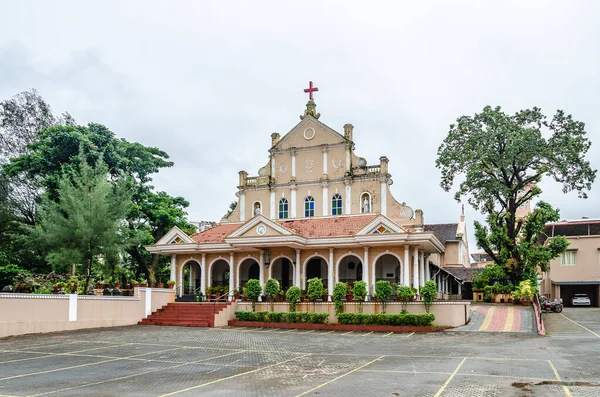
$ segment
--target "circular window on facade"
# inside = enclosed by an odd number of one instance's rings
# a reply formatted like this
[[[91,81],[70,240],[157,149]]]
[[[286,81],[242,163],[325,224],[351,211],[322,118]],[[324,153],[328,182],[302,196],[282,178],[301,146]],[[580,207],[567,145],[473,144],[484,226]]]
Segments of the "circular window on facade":
[[[264,235],[266,232],[266,227],[263,225],[259,225],[256,230],[257,234],[262,235]]]
[[[316,134],[315,130],[312,128],[307,128],[304,132],[304,137],[306,140],[310,140],[314,138]]]

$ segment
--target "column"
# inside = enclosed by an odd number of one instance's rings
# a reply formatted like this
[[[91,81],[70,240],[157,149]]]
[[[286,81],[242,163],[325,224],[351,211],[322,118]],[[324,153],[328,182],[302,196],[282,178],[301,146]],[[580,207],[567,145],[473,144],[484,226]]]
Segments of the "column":
[[[462,295],[462,285],[461,283],[457,283],[458,287],[458,294],[461,295]]]
[[[270,193],[270,219],[276,219],[276,214],[277,208],[275,202],[275,192],[273,189]]]
[[[402,285],[404,286],[408,286],[409,284],[409,266],[410,258],[409,254],[410,246],[405,244],[404,249],[404,259],[402,275]]]
[[[242,192],[241,191],[239,198],[239,202],[238,204],[240,208],[240,221],[245,221],[245,194]]]
[[[385,216],[387,212],[387,183],[385,179],[386,178],[382,178],[380,184],[381,190],[380,188],[381,200],[381,206],[380,213]],[[373,209],[371,209],[372,211],[373,213]]]
[[[193,282],[195,277],[194,276],[194,267],[193,267],[190,262],[189,269],[189,291],[192,292],[193,292]]]
[[[296,194],[297,192],[296,185],[290,185],[291,192],[290,203],[290,209],[289,207],[290,213],[290,217],[292,218],[296,218],[296,206],[297,208],[296,199]]]
[[[412,284],[413,282],[413,287],[418,289],[419,285],[419,268],[418,270],[419,264],[419,255],[418,248],[414,246],[413,253],[413,279]],[[418,291],[417,294],[419,294]]]
[[[367,287],[367,292],[371,291],[370,290],[369,285],[369,270],[371,270],[373,276],[373,281],[375,278],[375,267],[373,264],[372,269],[369,268],[369,247],[364,247],[363,267],[363,280],[365,283]],[[368,297],[365,297],[365,300],[368,300]],[[366,294],[369,295],[369,293]]]
[[[180,281],[179,286],[180,284],[179,293],[179,297],[182,297],[184,288],[183,268],[183,266],[182,264],[179,268],[179,279]]]
[[[351,181],[346,179],[345,184],[345,209],[344,214],[351,214]]]
[[[201,290],[204,297],[206,294],[206,284],[208,279],[206,271],[206,253],[202,253],[201,264]]]
[[[275,178],[276,173],[275,156],[274,154],[271,154],[271,178]]]
[[[431,279],[428,258],[429,255],[425,254],[427,255],[424,255],[424,259],[425,265],[424,263],[425,271],[425,282],[429,281]]]
[[[295,151],[291,151],[291,177],[294,178],[296,177],[296,153]]]
[[[323,153],[323,173],[324,175],[328,174],[328,161],[327,148],[325,147],[322,149]]]
[[[330,201],[328,190],[328,183],[323,181],[322,186],[322,216],[326,216],[329,215],[328,207],[329,199]]]
[[[330,247],[329,251],[328,272],[328,295],[330,295],[330,300],[333,293],[334,275],[333,276],[334,266],[334,249]]]
[[[176,280],[176,254],[172,254],[171,257],[170,277],[170,280]]]
[[[423,286],[425,281],[424,282],[425,277],[424,262],[424,251],[420,251],[419,262],[419,286]]]
[[[295,271],[296,275],[295,284],[298,287],[302,289],[300,281],[301,279],[301,270],[302,264],[301,255],[301,251],[300,249],[296,249],[296,264]]]
[[[233,296],[233,291],[235,288],[235,272],[234,253],[230,252],[230,264],[229,285],[229,297],[230,301]]]

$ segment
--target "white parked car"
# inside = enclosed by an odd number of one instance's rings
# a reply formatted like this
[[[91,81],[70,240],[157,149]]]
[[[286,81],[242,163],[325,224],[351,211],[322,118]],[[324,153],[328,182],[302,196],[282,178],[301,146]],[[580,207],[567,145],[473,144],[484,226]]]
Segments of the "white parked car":
[[[574,294],[571,300],[572,305],[575,306],[589,306],[591,305],[591,301],[587,294]]]

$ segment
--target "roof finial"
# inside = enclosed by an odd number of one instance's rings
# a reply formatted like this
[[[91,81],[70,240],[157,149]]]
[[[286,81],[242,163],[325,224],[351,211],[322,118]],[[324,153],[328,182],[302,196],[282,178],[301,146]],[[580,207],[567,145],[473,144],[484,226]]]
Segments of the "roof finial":
[[[313,99],[313,92],[319,91],[317,87],[313,87],[313,82],[309,80],[309,88],[304,89],[304,92],[309,94],[309,100],[306,106],[306,109],[303,116],[302,114],[299,119],[303,120],[308,114],[316,119],[319,119],[320,115],[320,113],[316,113],[316,105]]]

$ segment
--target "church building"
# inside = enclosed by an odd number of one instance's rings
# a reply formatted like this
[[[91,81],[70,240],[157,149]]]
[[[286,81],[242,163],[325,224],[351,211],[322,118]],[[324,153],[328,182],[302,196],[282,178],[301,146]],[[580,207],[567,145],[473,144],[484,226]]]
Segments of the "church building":
[[[355,153],[353,124],[345,124],[340,133],[320,121],[312,95],[318,89],[311,84],[307,90],[310,97],[300,121],[286,135],[272,134],[268,162],[252,177],[245,171],[239,171],[238,200],[235,210],[218,224],[190,236],[175,227],[153,246],[147,246],[149,252],[171,256],[171,278],[176,281],[178,296],[200,289],[205,295],[209,286],[227,286],[230,291],[241,290],[249,279],[259,279],[262,285],[270,278],[276,278],[284,290],[293,285],[305,289],[309,278],[320,277],[331,296],[334,283],[339,281],[351,284],[357,280],[365,281],[371,295],[377,280],[388,280],[393,284],[420,287],[428,280],[435,279],[442,298],[460,294],[461,281],[443,269],[448,265],[463,267],[468,266],[469,259],[464,216],[458,224],[426,225],[423,212],[395,199],[390,190],[393,181],[388,169],[388,158],[383,156],[373,165]]]

